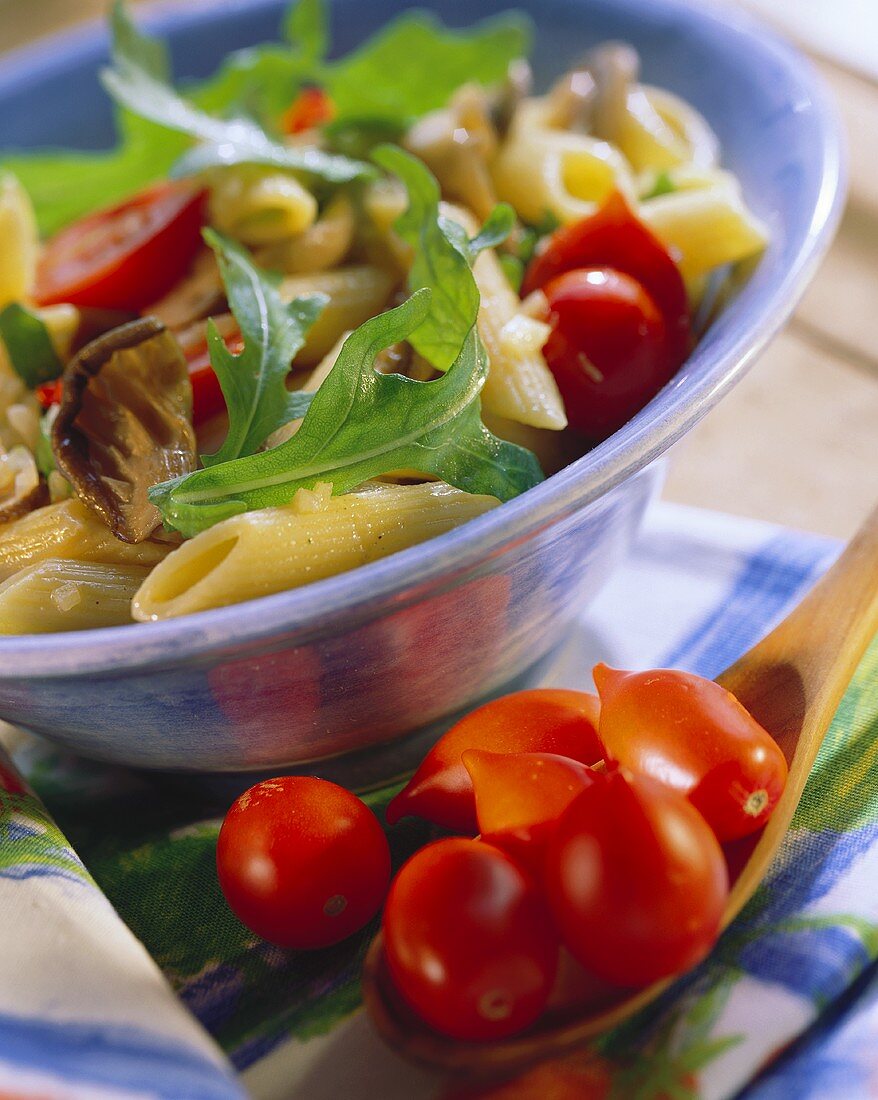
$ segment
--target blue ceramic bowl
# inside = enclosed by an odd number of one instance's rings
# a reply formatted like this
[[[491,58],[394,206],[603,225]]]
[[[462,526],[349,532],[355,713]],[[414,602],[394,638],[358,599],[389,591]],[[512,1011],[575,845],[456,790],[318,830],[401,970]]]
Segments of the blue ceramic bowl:
[[[212,771],[265,770],[351,755],[367,770],[349,773],[360,781],[405,767],[404,736],[420,730],[422,739],[461,709],[505,688],[533,680],[585,599],[594,594],[626,551],[658,479],[653,462],[728,391],[791,312],[831,237],[842,201],[839,125],[811,67],[795,51],[748,17],[670,0],[524,0],[537,25],[536,74],[545,82],[589,46],[608,37],[631,41],[643,56],[645,79],[673,90],[700,109],[720,136],[726,164],[740,177],[749,203],[771,228],[771,244],[750,281],[714,324],[677,377],[631,422],[584,458],[509,504],[423,546],[303,589],[171,622],[82,633],[0,639],[0,716],[90,756],[153,768]],[[90,26],[5,59],[0,72],[0,148],[72,144],[97,148],[111,138],[110,110],[95,76],[108,48],[104,31]],[[151,10],[146,24],[170,39],[179,75],[206,75],[228,50],[276,37],[282,5],[275,0],[189,4]],[[336,45],[345,50],[407,6],[399,0],[335,0]],[[431,4],[447,22],[460,25],[508,6],[500,0],[443,0]]]

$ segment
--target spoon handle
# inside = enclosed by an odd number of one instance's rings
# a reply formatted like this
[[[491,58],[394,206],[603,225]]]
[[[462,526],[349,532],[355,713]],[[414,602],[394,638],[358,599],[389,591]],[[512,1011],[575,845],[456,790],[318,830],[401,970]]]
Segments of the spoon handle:
[[[786,789],[766,828],[757,837],[738,842],[730,854],[730,868],[734,883],[724,923],[732,921],[761,880],[791,820],[825,734],[863,654],[878,631],[878,508],[874,509],[834,565],[805,598],[772,632],[718,678],[777,740],[785,754],[790,768]]]

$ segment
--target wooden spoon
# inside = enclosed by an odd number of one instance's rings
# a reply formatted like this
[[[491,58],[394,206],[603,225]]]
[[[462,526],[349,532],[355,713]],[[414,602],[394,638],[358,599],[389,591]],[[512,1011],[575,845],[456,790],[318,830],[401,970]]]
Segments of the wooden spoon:
[[[765,829],[728,847],[732,886],[722,926],[728,925],[756,891],[784,837],[828,727],[861,658],[878,629],[878,511],[876,507],[834,566],[780,625],[718,678],[777,740],[789,763],[788,785]],[[403,1003],[389,982],[380,935],[373,941],[365,962],[363,988],[366,1006],[379,1033],[397,1052],[428,1067],[486,1075],[505,1072],[577,1046],[614,1027],[654,1000],[674,979],[664,980],[640,991],[618,990],[595,1011],[573,1006],[547,1012],[536,1025],[518,1037],[478,1045],[451,1040],[429,1029]]]

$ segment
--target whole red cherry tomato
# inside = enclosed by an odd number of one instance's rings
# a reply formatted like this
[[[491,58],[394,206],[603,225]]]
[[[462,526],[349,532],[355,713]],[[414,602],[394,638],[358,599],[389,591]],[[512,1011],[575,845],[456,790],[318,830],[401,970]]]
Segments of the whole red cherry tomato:
[[[217,868],[220,885],[233,912],[253,932],[278,946],[309,950],[334,944],[364,926],[378,910],[386,894],[390,873],[390,855],[386,837],[373,813],[360,799],[333,783],[310,777],[281,777],[256,784],[238,798],[226,815],[217,844]]]
[[[425,846],[404,865],[391,886],[383,918],[384,948],[389,973],[402,998],[433,1028],[458,1040],[498,1040],[522,1030],[539,1016],[548,1001],[557,968],[558,944],[544,900],[532,880],[508,855],[480,841],[452,837]]]
[[[784,755],[775,741],[731,694],[715,682],[679,670],[618,671],[599,663],[593,672],[601,697],[600,734],[609,755],[631,769],[654,777],[687,795],[722,842],[740,838],[764,826],[785,788],[788,769]]]
[[[187,182],[165,182],[154,186],[114,207],[93,213],[66,227],[48,241],[38,266],[34,298],[39,306],[65,302],[77,305],[123,310],[138,310],[159,298],[183,275],[201,244],[201,229],[205,221],[206,193]]]
[[[385,814],[390,825],[408,815],[418,816],[453,831],[475,836],[478,828],[472,782],[460,756],[467,749],[481,749],[500,753],[521,752],[547,752],[571,758],[585,764],[594,764],[602,758],[603,751],[597,737],[598,699],[592,694],[560,689],[541,689],[518,692],[496,699],[476,709],[453,726],[430,751],[407,786],[391,801]]]
[[[602,980],[622,986],[641,986],[690,968],[706,955],[717,937],[728,892],[728,877],[722,850],[705,820],[683,796],[653,779],[613,767],[605,774],[595,774],[594,782],[577,797],[560,820],[549,842],[545,874],[552,909],[566,946],[584,966]]]
[[[670,352],[665,321],[656,304],[637,280],[611,268],[590,268],[571,271],[552,279],[545,287],[551,333],[542,351],[561,392],[570,426],[594,440],[606,439],[641,409],[675,373],[680,364]]]
[[[482,839],[506,851],[522,865],[539,875],[549,837],[558,820],[577,794],[592,782],[593,774],[589,768],[569,758],[547,753],[524,753],[502,754],[469,749],[461,756],[473,783],[479,831]]]
[[[671,357],[680,363],[688,353],[690,337],[690,313],[685,285],[676,263],[668,250],[634,214],[621,194],[615,191],[593,215],[559,229],[549,238],[546,247],[533,260],[526,271],[522,289],[522,297],[542,287],[561,274],[580,268],[610,268],[627,275],[639,282],[665,318]]]

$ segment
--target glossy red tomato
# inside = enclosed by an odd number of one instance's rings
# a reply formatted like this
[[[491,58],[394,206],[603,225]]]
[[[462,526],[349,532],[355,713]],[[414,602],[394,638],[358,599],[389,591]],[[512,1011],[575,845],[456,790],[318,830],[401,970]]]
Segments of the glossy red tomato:
[[[596,441],[608,437],[641,409],[675,373],[680,363],[670,354],[665,321],[657,306],[638,281],[610,267],[573,270],[553,279],[544,288],[548,304],[551,333],[542,351],[560,389],[570,426]]]
[[[306,86],[295,98],[282,116],[281,129],[285,134],[298,134],[323,125],[335,118],[336,110],[333,101],[326,91],[316,86]]]
[[[601,736],[610,756],[632,769],[654,777],[687,795],[723,842],[739,838],[764,826],[785,788],[788,767],[780,747],[732,695],[715,682],[678,670],[623,672],[600,664],[593,671],[602,699]]]
[[[402,868],[391,886],[383,918],[384,947],[389,973],[401,996],[432,1028],[461,1040],[489,1040],[511,1035],[530,1025],[543,1011],[551,991],[557,967],[558,943],[543,899],[533,881],[508,855],[481,841],[457,838],[436,841],[417,852]]]
[[[184,273],[200,246],[206,208],[206,193],[183,181],[159,183],[117,206],[90,214],[64,229],[48,241],[38,266],[34,297],[39,306],[67,302],[77,305],[122,310],[138,310],[164,295]]]
[[[641,986],[690,968],[706,955],[717,937],[728,892],[727,867],[716,837],[699,813],[683,796],[653,779],[616,768],[594,777],[594,782],[578,796],[563,815],[550,840],[546,863],[546,881],[553,912],[566,946],[584,966],[602,980],[622,986]]]
[[[233,912],[247,927],[266,940],[283,947],[306,949],[328,946],[342,940],[365,925],[378,910],[386,894],[390,873],[390,856],[386,837],[373,813],[361,800],[335,784],[313,777],[281,777],[256,784],[237,799],[226,816],[217,844],[217,868],[221,888]]]
[[[549,238],[546,248],[537,255],[527,269],[522,288],[522,297],[542,287],[565,272],[583,268],[611,268],[638,281],[661,312],[666,324],[671,357],[681,362],[688,352],[690,337],[690,313],[685,285],[676,263],[667,249],[634,214],[621,194],[616,192],[591,216],[559,229]]]
[[[577,794],[592,782],[593,771],[575,760],[549,753],[524,753],[502,754],[470,749],[461,756],[473,783],[479,831],[482,839],[506,851],[531,871],[540,876],[546,846],[554,826]]]
[[[472,782],[461,758],[464,750],[477,749],[503,753],[520,752],[548,752],[571,758],[584,764],[595,764],[602,756],[602,748],[597,738],[598,702],[594,694],[558,689],[542,689],[518,692],[494,700],[478,708],[459,721],[443,736],[426,757],[407,786],[388,805],[386,816],[390,824],[408,815],[418,816],[453,831],[475,836],[478,828]]]

